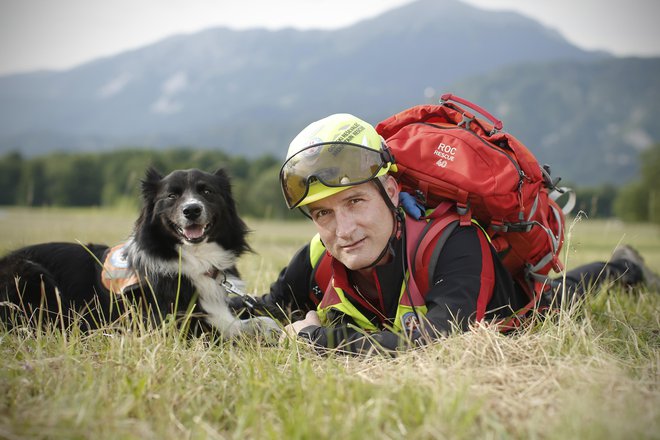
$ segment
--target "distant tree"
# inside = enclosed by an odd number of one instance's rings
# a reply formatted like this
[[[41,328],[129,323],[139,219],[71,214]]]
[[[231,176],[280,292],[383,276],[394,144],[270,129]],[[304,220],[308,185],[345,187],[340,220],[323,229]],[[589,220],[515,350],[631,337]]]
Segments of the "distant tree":
[[[62,206],[85,206],[108,205],[137,206],[140,202],[140,186],[147,167],[152,166],[165,175],[176,169],[197,168],[211,172],[223,167],[230,175],[234,192],[241,214],[258,217],[281,218],[297,218],[299,214],[290,212],[284,203],[278,181],[280,165],[279,159],[267,155],[254,159],[237,156],[230,156],[220,150],[198,150],[181,148],[169,150],[152,150],[141,148],[129,148],[100,154],[78,153],[54,153],[24,160],[19,153],[12,153],[0,158],[0,204],[19,204],[31,206],[53,205]]]
[[[153,163],[155,154],[149,150],[141,149],[126,149],[104,154],[102,158],[100,167],[103,174],[102,205],[129,204],[137,206],[139,194],[140,180],[144,175],[145,169]]]
[[[270,174],[275,176],[279,179],[279,169],[281,165],[280,161],[269,155],[265,155],[267,156],[262,156],[252,161],[250,164],[249,172],[247,177],[250,179],[258,178],[265,174]]]
[[[577,198],[575,212],[581,211],[586,213],[589,218],[605,218],[614,216],[614,202],[617,196],[619,189],[612,185],[603,185],[603,186],[592,188],[576,188],[576,195]]]
[[[300,214],[296,212],[291,212],[286,206],[279,181],[279,174],[280,164],[277,163],[268,168],[263,169],[247,184],[241,200],[246,212],[253,216],[261,218],[282,219],[299,218]]]
[[[656,145],[642,154],[642,163],[641,167],[642,177],[642,184],[646,189],[648,204],[648,220],[656,224],[660,224],[660,143]]]
[[[640,155],[641,167],[640,180],[631,183],[622,188],[615,201],[615,212],[621,219],[632,221],[649,221],[655,223],[660,224],[660,144],[656,144],[651,148]]]
[[[231,172],[232,177],[239,179],[244,179],[248,177],[250,166],[250,162],[246,158],[242,157],[235,157],[231,162],[229,167]]]
[[[51,203],[48,196],[48,188],[49,184],[47,178],[47,161],[42,158],[33,158],[25,163],[21,180],[19,184],[18,193],[17,204],[31,206],[40,206],[47,205]]]
[[[645,222],[649,220],[648,213],[648,196],[641,182],[633,182],[621,188],[615,202],[615,211],[618,217],[625,221],[638,222]]]
[[[16,203],[18,198],[18,193],[17,189],[21,179],[23,164],[23,158],[19,152],[11,152],[0,159],[0,205],[12,205]]]
[[[50,177],[52,180],[49,186],[53,203],[57,205],[66,206],[93,206],[101,204],[101,197],[103,186],[103,175],[100,171],[99,164],[99,160],[89,155],[69,157],[65,155],[57,158],[57,166],[53,169]]]

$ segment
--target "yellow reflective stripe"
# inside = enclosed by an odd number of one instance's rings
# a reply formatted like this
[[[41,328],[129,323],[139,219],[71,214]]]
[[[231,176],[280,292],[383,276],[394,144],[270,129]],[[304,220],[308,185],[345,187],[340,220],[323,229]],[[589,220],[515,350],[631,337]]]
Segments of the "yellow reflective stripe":
[[[415,306],[414,310],[411,306],[406,306],[401,304],[402,299],[406,293],[406,288],[407,284],[403,282],[401,289],[394,325],[393,330],[397,332],[401,332],[403,327],[402,326],[402,319],[405,314],[411,312],[416,312],[420,316],[425,316],[427,312],[427,308],[426,305],[420,306]],[[409,272],[406,272],[406,281],[409,277]]]
[[[340,303],[323,308],[319,305],[317,308],[317,313],[323,326],[326,326],[330,324],[327,317],[328,310],[333,308],[351,317],[360,328],[370,331],[376,331],[379,329],[370,321],[351,303],[346,298],[342,289],[334,287],[340,299]],[[401,301],[406,293],[406,284],[402,284],[395,320],[391,329],[393,332],[401,332],[403,328],[402,323],[402,319],[405,314],[411,312],[416,312],[418,316],[425,316],[428,310],[426,305],[416,306],[414,307],[402,305]]]
[[[323,326],[328,326],[330,323],[327,317],[327,313],[329,309],[333,308],[351,317],[360,328],[371,331],[375,331],[379,329],[372,323],[354,306],[346,299],[342,289],[334,287],[335,290],[341,301],[340,303],[332,305],[322,309],[319,304],[317,308],[317,313]]]
[[[487,239],[490,244],[491,242],[491,238],[490,236],[482,226],[474,219],[471,219],[472,223],[476,225],[478,228],[482,230]]]
[[[310,264],[312,268],[316,266],[317,262],[319,261],[323,254],[326,250],[322,242],[319,234],[317,233],[312,239],[309,246],[310,258]]]

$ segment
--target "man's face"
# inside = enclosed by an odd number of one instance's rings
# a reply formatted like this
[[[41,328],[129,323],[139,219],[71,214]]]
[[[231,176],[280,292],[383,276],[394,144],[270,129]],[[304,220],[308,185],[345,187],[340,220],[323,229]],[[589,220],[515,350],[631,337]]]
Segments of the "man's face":
[[[360,269],[373,263],[385,247],[393,232],[394,222],[393,214],[386,204],[379,190],[373,182],[368,182],[340,192],[308,205],[310,214],[315,224],[323,242],[332,255],[349,269],[354,270]],[[394,205],[398,204],[398,187],[393,177],[388,176],[384,186]],[[385,258],[378,263],[386,263]]]

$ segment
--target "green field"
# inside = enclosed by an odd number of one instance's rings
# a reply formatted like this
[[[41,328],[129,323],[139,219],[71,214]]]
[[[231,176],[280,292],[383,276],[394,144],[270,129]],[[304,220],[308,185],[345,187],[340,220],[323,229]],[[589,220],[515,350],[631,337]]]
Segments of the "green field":
[[[249,340],[211,345],[206,339],[182,340],[171,326],[149,332],[139,327],[124,331],[107,329],[89,334],[21,329],[0,332],[0,438],[180,439],[251,438],[298,439],[331,438],[363,439],[368,438],[542,438],[639,439],[660,437],[660,293],[642,288],[627,292],[615,287],[594,292],[585,305],[560,313],[514,335],[505,336],[483,326],[393,359],[319,355],[300,344],[267,347]],[[104,210],[21,209],[0,209],[0,252],[34,242],[59,240],[116,243],[127,237],[136,213]],[[569,268],[597,259],[606,260],[617,243],[629,243],[638,248],[655,271],[660,269],[660,227],[649,225],[629,225],[614,221],[581,220],[572,224],[563,255]],[[309,238],[313,230],[308,222],[286,223],[249,220],[250,242],[255,252],[242,259],[239,266],[251,293],[262,294],[294,251]]]

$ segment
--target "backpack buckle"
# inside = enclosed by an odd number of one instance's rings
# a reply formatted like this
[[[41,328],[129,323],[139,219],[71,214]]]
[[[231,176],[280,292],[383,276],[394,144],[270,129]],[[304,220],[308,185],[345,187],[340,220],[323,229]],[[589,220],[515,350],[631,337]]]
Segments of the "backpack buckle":
[[[462,120],[458,123],[457,124],[458,127],[462,127],[466,129],[470,130],[470,124],[476,119],[472,116],[467,115],[466,113],[462,113]]]
[[[508,223],[504,224],[500,230],[504,232],[530,232],[536,222],[531,222],[527,221],[527,222],[512,223]]]
[[[460,223],[461,226],[469,226],[471,223],[471,213],[469,205],[469,202],[464,204],[457,201],[456,206],[456,211],[459,215]]]

